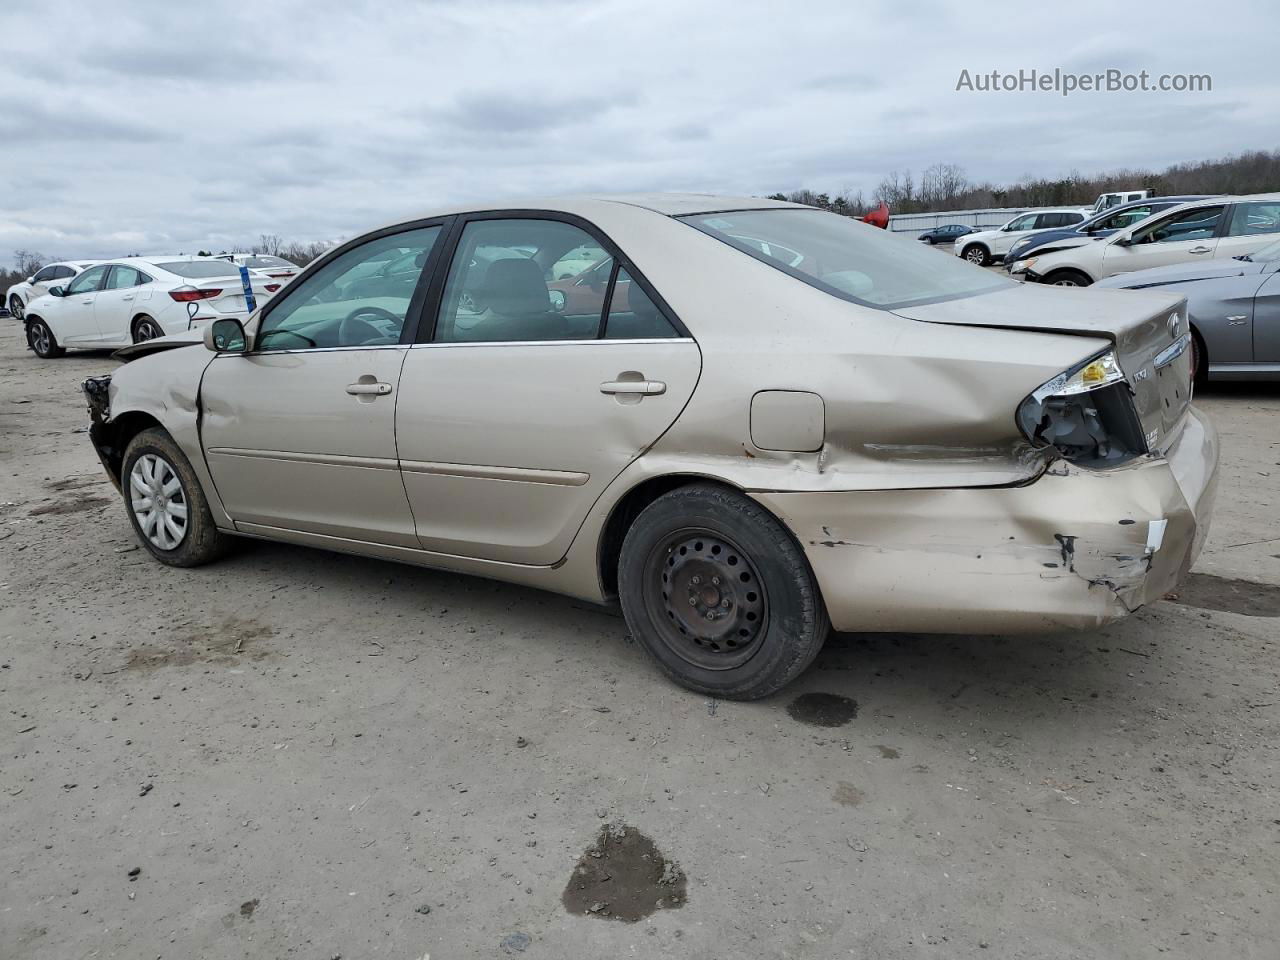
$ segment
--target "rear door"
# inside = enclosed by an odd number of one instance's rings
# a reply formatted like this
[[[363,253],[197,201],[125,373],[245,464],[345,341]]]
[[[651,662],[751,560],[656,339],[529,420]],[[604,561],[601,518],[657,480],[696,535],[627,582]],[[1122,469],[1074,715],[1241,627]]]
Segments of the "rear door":
[[[1213,258],[1219,241],[1218,235],[1225,218],[1225,204],[1193,208],[1169,215],[1136,230],[1127,245],[1113,240],[1108,242],[1103,252],[1103,277],[1161,266]]]
[[[1253,332],[1254,362],[1280,364],[1280,272],[1273,272],[1258,291],[1254,301]]]
[[[1280,200],[1235,203],[1231,207],[1226,229],[1216,249],[1215,256],[1219,259],[1251,254],[1280,238]]]
[[[435,324],[424,323],[422,341],[411,348],[402,373],[395,427],[402,473],[422,548],[437,552],[523,564],[548,565],[561,559],[594,502],[619,473],[658,439],[680,413],[696,385],[702,363],[698,347],[623,253],[585,222],[540,212],[474,217],[460,225],[449,268],[433,295]],[[607,282],[583,287],[577,298],[553,297],[547,284],[565,282],[563,253],[587,243],[602,246],[614,259]],[[497,260],[482,253],[495,248],[519,252]]]
[[[136,312],[135,302],[139,286],[148,280],[141,272],[132,266],[116,264],[110,267],[103,287],[94,298],[94,312],[100,340],[105,344],[131,343],[133,339],[131,322]]]

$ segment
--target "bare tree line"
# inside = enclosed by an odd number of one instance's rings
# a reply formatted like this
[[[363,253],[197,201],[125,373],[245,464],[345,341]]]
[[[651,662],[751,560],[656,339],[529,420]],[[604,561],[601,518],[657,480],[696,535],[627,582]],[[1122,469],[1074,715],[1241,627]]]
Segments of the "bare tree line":
[[[1176,164],[1159,171],[1143,168],[1126,168],[1086,177],[1075,170],[1060,179],[1025,177],[1013,184],[971,183],[962,167],[951,163],[936,163],[922,171],[918,184],[910,170],[892,170],[882,179],[868,201],[861,192],[846,192],[836,196],[805,190],[774,194],[773,198],[808,204],[852,216],[861,216],[884,202],[894,214],[1000,207],[1021,208],[1057,205],[1091,205],[1100,193],[1129,189],[1148,189],[1159,195],[1206,194],[1250,194],[1280,190],[1280,151],[1258,150],[1211,160]]]

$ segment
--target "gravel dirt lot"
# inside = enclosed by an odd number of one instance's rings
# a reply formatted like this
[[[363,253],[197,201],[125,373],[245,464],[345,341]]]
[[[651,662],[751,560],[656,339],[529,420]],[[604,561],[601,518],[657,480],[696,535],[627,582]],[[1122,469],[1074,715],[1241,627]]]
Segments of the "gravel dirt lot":
[[[649,664],[616,614],[527,589],[291,547],[250,542],[220,565],[189,571],[162,568],[140,549],[87,440],[79,380],[114,368],[102,353],[41,362],[25,351],[16,323],[0,323],[0,957],[19,958],[575,958],[1217,958],[1274,960],[1280,950],[1280,667],[1280,385],[1213,387],[1200,400],[1223,434],[1222,479],[1213,533],[1182,603],[1161,602],[1104,631],[1035,637],[835,636],[809,673],[777,698],[752,704],[710,701],[668,685]]]

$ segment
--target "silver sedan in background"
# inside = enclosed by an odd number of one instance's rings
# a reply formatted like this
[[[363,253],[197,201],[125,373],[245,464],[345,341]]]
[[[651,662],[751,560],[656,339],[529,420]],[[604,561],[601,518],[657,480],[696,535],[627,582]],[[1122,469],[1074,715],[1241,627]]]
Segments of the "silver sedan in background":
[[[1116,288],[1166,292],[1186,296],[1194,343],[1193,365],[1198,379],[1280,379],[1280,240],[1250,254],[1222,260],[1178,264],[1116,275],[1095,283],[1093,288]]]

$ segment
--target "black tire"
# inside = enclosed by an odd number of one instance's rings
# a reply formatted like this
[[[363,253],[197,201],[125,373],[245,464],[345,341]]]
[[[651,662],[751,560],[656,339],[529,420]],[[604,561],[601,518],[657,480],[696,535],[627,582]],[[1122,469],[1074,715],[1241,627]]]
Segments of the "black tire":
[[[1193,382],[1196,387],[1204,387],[1208,381],[1208,353],[1199,331],[1192,327],[1191,332],[1192,337],[1191,346],[1191,361]]]
[[[983,245],[979,243],[973,243],[963,248],[962,253],[962,258],[975,265],[986,267],[991,261],[990,254],[987,248]]]
[[[618,571],[620,604],[631,632],[669,678],[688,689],[725,699],[752,700],[771,695],[801,673],[818,654],[831,629],[820,591],[805,556],[787,529],[763,507],[741,494],[711,484],[693,484],[662,495],[641,512],[624,537]]]
[[[223,557],[231,546],[232,538],[218,530],[215,526],[207,500],[187,458],[166,431],[160,428],[151,428],[141,432],[129,442],[123,461],[121,483],[126,512],[140,542],[156,559],[167,565],[192,568]],[[182,502],[186,513],[182,536],[171,547],[158,542],[144,529],[134,505],[136,495],[144,492],[135,486],[133,474],[139,461],[149,457],[159,459],[178,480]],[[179,499],[177,492],[166,496],[167,503],[177,503]],[[145,495],[136,502],[145,502]],[[161,480],[169,474],[159,474]]]
[[[26,321],[26,331],[28,345],[37,356],[43,359],[51,359],[61,357],[66,353],[65,349],[58,344],[56,338],[51,330],[44,321],[38,318],[33,318]]]
[[[25,306],[18,294],[12,294],[9,299],[8,309],[11,316],[20,321],[24,319]]]
[[[148,315],[142,314],[133,320],[131,330],[133,343],[141,343],[164,335],[164,331],[154,319]]]
[[[1054,271],[1045,276],[1042,282],[1047,285],[1078,287],[1085,287],[1091,285],[1093,281],[1090,277],[1080,271],[1069,269]]]

